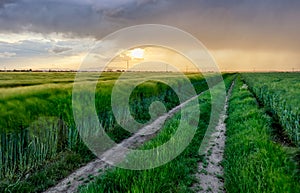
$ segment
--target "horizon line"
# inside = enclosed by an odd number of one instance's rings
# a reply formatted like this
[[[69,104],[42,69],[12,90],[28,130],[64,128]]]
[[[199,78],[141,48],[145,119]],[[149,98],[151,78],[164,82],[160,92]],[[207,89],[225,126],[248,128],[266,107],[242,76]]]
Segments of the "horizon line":
[[[7,69],[5,70],[0,70],[0,72],[108,72],[112,73],[112,72],[116,73],[131,72],[139,73],[137,72],[143,72],[143,73],[147,72],[156,73],[154,72],[161,73],[176,73],[176,71],[157,71],[145,70],[136,71],[116,70],[106,70],[102,71],[98,70],[84,70],[78,71],[80,70],[75,70],[67,69],[69,70],[63,69],[44,69],[46,70],[40,69],[36,70],[28,69]],[[300,69],[295,70],[295,69],[291,70],[257,70],[253,71],[249,70],[229,70],[211,71],[209,70],[201,72],[197,71],[183,71],[183,73],[217,73],[219,72],[224,73],[237,73],[241,72],[254,73],[273,72],[292,72],[299,73],[300,71]]]

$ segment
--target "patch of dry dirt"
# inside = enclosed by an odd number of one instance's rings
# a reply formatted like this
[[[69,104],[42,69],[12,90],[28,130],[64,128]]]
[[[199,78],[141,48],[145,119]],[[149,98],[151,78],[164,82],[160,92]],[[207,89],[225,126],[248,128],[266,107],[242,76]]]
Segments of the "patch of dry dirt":
[[[223,168],[221,165],[223,158],[225,143],[226,138],[225,134],[226,130],[225,120],[227,116],[228,102],[230,96],[234,85],[234,82],[233,82],[227,94],[225,104],[223,109],[220,115],[219,120],[214,132],[211,136],[207,147],[205,151],[205,161],[199,162],[198,166],[198,170],[196,174],[197,183],[193,185],[192,189],[199,193],[213,192],[214,193],[221,192],[225,192],[224,185],[223,172]]]

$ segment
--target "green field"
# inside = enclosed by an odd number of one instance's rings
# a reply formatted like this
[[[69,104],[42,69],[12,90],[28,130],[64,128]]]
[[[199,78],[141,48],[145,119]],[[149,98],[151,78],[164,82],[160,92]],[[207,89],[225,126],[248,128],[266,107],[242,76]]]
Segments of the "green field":
[[[278,134],[274,133],[272,128],[273,118],[266,114],[266,108],[260,108],[254,94],[249,91],[240,77],[238,77],[230,102],[229,111],[229,116],[227,120],[227,138],[225,148],[225,158],[224,162],[225,176],[225,187],[228,192],[297,192],[300,190],[299,177],[299,149],[291,145],[287,146],[274,140]],[[251,74],[251,76],[267,80],[270,75]],[[243,75],[243,77],[250,75]]]
[[[12,187],[19,191],[20,186],[23,192],[32,191],[40,191],[54,184],[60,179],[79,166],[94,158],[93,154],[88,150],[80,138],[74,123],[71,106],[72,100],[72,89],[75,73],[2,73],[1,78],[3,83],[0,102],[1,102],[1,117],[0,121],[1,125],[1,157],[0,172],[2,180],[0,185],[4,189],[11,188],[11,183],[16,182]],[[88,73],[79,81],[85,83],[94,82],[98,82],[96,90],[96,102],[97,112],[99,119],[109,136],[113,138],[117,142],[127,137],[131,134],[124,130],[116,123],[112,114],[110,102],[112,88],[120,73],[105,73],[98,79],[99,74],[93,73]],[[159,82],[150,82],[148,81],[138,86],[131,95],[130,102],[131,112],[136,119],[141,122],[146,122],[150,117],[146,110],[153,101],[161,101],[165,102],[166,109],[168,110],[179,103],[178,99],[173,91],[167,86]],[[197,92],[203,91],[207,86],[205,81],[202,76],[190,74],[189,77],[191,81],[197,88]],[[178,79],[176,74],[165,74],[153,73],[148,75],[172,80],[172,84],[176,85],[182,84],[182,80]],[[136,73],[132,73],[130,82],[143,78],[143,75]],[[40,171],[41,166],[46,163],[49,164],[49,170],[44,168]],[[19,181],[29,174],[30,177],[25,180]],[[65,159],[68,159],[67,163],[63,163]],[[63,167],[62,171],[58,167]],[[23,84],[28,86],[19,86]]]
[[[259,74],[244,74],[243,77],[248,85],[250,86],[251,91],[255,94],[258,99],[267,109],[277,119],[284,130],[284,132],[290,139],[294,144],[300,146],[300,126],[299,122],[300,118],[300,111],[299,107],[300,101],[299,95],[300,91],[300,81],[299,74],[297,73],[265,74],[261,73]]]
[[[211,92],[220,92],[222,84],[228,90],[234,80],[235,84],[229,103],[228,116],[226,120],[227,129],[226,133],[225,154],[222,163],[224,170],[224,176],[219,176],[224,181],[224,185],[227,192],[300,192],[300,186],[299,144],[300,140],[299,115],[300,73],[272,73],[222,74],[224,82],[219,82],[214,73],[206,76],[216,83],[212,90],[208,91],[208,85],[203,75],[197,74],[185,74],[189,81],[188,83],[176,73],[145,73],[131,72],[128,78],[120,82],[119,95],[127,94],[130,87],[138,81],[142,82],[130,93],[129,104],[130,113],[135,120],[142,125],[163,114],[163,112],[157,114],[153,117],[149,112],[152,102],[159,101],[163,103],[167,112],[181,103],[175,91],[170,87],[175,87],[185,96],[189,96],[185,89],[191,84],[197,94],[204,92],[198,99],[201,116],[193,118],[199,122],[194,136],[187,148],[175,159],[159,167],[140,171],[117,168],[109,169],[99,176],[82,180],[86,183],[79,188],[78,192],[193,192],[192,186],[196,180],[194,176],[199,162],[206,163],[205,156],[199,155],[198,150],[205,134],[211,117]],[[81,127],[92,127],[87,114],[82,125],[75,124],[72,106],[73,85],[76,73],[59,72],[45,73],[27,72],[25,73],[0,73],[0,136],[0,192],[41,192],[56,184],[78,168],[95,159],[95,155],[88,149],[78,132]],[[98,73],[85,72],[81,74],[77,83],[84,85],[95,84],[95,107],[98,119],[105,131],[114,141],[119,142],[131,136],[131,133],[125,130],[117,123],[111,104],[111,93],[122,73],[104,73],[99,77]],[[170,139],[176,130],[183,115],[179,112],[166,121],[158,134],[154,138],[142,145],[137,149],[149,149],[160,146]],[[163,81],[147,81],[143,82],[145,75],[170,82],[167,86]],[[188,112],[193,115],[195,107],[187,105]],[[123,116],[124,112],[120,107],[118,113]],[[183,123],[188,131],[190,123]],[[92,90],[86,89],[86,93],[90,94]],[[82,101],[90,100],[82,96]]]

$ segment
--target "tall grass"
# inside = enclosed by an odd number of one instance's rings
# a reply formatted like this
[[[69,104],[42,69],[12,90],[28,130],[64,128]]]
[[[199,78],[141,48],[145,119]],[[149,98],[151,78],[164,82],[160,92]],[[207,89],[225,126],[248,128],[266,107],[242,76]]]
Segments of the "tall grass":
[[[255,94],[258,98],[260,102],[264,104],[274,116],[278,118],[281,125],[285,130],[286,133],[293,142],[300,147],[300,111],[299,107],[300,101],[299,95],[300,91],[300,78],[299,73],[264,73],[260,74],[243,74],[243,77],[250,88]]]
[[[8,192],[13,190],[29,192],[43,189],[58,180],[56,176],[51,176],[36,178],[35,175],[36,169],[50,160],[56,160],[56,157],[60,155],[60,152],[73,152],[78,153],[85,157],[93,157],[91,156],[85,156],[91,154],[80,138],[78,130],[75,126],[72,115],[71,86],[63,84],[57,85],[52,84],[58,77],[63,83],[65,78],[70,79],[73,75],[64,75],[60,73],[54,74],[50,74],[51,77],[49,81],[45,80],[48,76],[42,73],[40,81],[31,80],[36,83],[41,85],[23,87],[5,88],[0,98],[0,129],[1,133],[0,144],[0,179],[10,182],[6,185],[0,186],[0,191],[6,191]],[[173,107],[178,104],[178,99],[170,87],[158,82],[146,82],[135,89],[130,98],[132,115],[137,119],[145,122],[150,118],[147,110],[152,102],[158,100],[164,102],[168,109]],[[130,133],[121,128],[116,122],[111,110],[110,99],[111,90],[116,79],[120,74],[111,74],[101,77],[96,90],[96,108],[99,119],[109,136],[117,142],[129,136]],[[189,75],[194,85],[202,85],[205,90],[206,83],[202,76],[196,75]],[[97,77],[95,74],[86,74],[89,75],[83,81],[95,81]],[[172,78],[174,86],[181,83],[175,76],[168,75],[166,78]],[[78,165],[72,163],[72,161],[69,161],[64,165],[70,169]],[[19,86],[16,80],[7,80],[7,84],[11,84],[15,86]],[[23,80],[32,76],[21,74]],[[46,183],[42,186],[37,186],[36,179],[41,183]],[[139,77],[139,74],[134,74],[133,78]],[[19,186],[26,186],[28,189],[23,189]],[[57,176],[67,175],[67,173],[63,173]],[[66,166],[71,163],[72,167]],[[47,183],[42,181],[48,179]]]
[[[27,173],[32,169],[37,166],[41,164],[46,160],[53,158],[57,153],[62,151],[67,148],[71,149],[75,147],[75,143],[72,143],[77,136],[69,136],[70,142],[71,143],[67,144],[67,128],[63,121],[54,117],[45,117],[38,120],[31,124],[30,128],[21,128],[20,132],[8,133],[1,133],[1,137],[0,156],[0,179],[6,178],[11,179],[19,177],[17,174],[23,175]],[[74,131],[68,134],[73,135]]]
[[[210,92],[206,92],[199,97],[200,109],[201,114],[200,117],[194,116],[196,110],[194,106],[188,105],[185,107],[190,114],[187,116],[194,118],[190,120],[181,119],[181,112],[177,113],[169,120],[165,124],[156,137],[143,145],[140,149],[151,149],[159,146],[169,141],[176,131],[179,123],[181,120],[185,125],[185,129],[188,130],[192,128],[194,120],[200,121],[195,132],[195,136],[185,150],[177,157],[164,165],[156,168],[144,170],[131,170],[118,168],[114,168],[104,173],[104,175],[97,177],[95,181],[90,183],[87,185],[80,188],[79,192],[83,193],[120,192],[145,192],[149,193],[164,192],[192,192],[190,187],[195,181],[193,174],[197,169],[199,161],[203,161],[204,157],[203,155],[199,155],[199,149],[205,134],[211,115],[211,97]],[[228,89],[233,78],[233,76],[226,76],[226,88]],[[173,141],[175,150],[181,143],[178,141]],[[219,88],[217,85],[211,92],[220,92]],[[199,91],[206,89],[206,87],[198,87]],[[160,154],[167,154],[171,152],[160,152]]]
[[[296,150],[292,148],[283,147],[280,145],[273,142],[271,138],[271,130],[270,126],[271,118],[266,115],[263,110],[259,109],[257,102],[254,97],[247,88],[243,86],[243,82],[238,78],[231,97],[229,107],[229,116],[226,121],[227,125],[225,153],[223,164],[225,172],[225,187],[227,192],[276,192],[280,193],[285,192],[300,192],[300,186],[296,162],[292,159],[292,155]]]
[[[154,169],[142,170],[129,170],[117,168],[107,171],[104,175],[97,178],[95,182],[91,183],[85,187],[81,188],[80,192],[90,193],[95,192],[150,192],[190,192],[188,188],[193,182],[193,178],[190,174],[197,168],[197,162],[200,158],[197,153],[206,129],[206,125],[209,119],[210,113],[210,97],[208,93],[206,96],[201,98],[202,103],[201,106],[201,123],[192,142],[182,154],[170,162],[164,165]],[[167,122],[160,133],[152,140],[144,145],[141,149],[148,149],[159,146],[168,140],[176,130],[181,116],[179,112],[172,119]],[[192,115],[194,110],[190,106],[189,111]],[[190,124],[186,123],[187,130]],[[199,117],[195,117],[195,119],[199,119]]]

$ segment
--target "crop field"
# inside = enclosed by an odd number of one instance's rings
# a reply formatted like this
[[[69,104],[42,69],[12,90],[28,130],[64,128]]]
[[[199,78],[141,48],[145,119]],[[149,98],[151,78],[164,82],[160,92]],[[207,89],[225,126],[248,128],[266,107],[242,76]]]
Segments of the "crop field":
[[[274,139],[281,133],[276,133],[272,127],[275,120],[266,113],[269,107],[263,108],[259,107],[258,102],[255,98],[255,94],[250,92],[244,80],[240,76],[236,81],[236,85],[233,91],[230,101],[227,123],[227,138],[225,147],[224,172],[225,187],[228,192],[297,192],[300,190],[299,167],[299,148],[291,144],[287,145]],[[268,80],[269,77],[278,76],[284,78],[286,76],[296,77],[295,74],[288,75],[284,74],[257,74],[245,75],[241,76],[249,78],[251,75],[254,83],[256,79],[263,79]],[[289,84],[296,89],[297,85]],[[255,84],[259,87],[264,85]],[[249,87],[254,90],[256,87]],[[266,91],[265,95],[270,94]],[[263,82],[268,84],[269,82]]]
[[[71,105],[72,101],[72,85],[75,75],[74,73],[3,73],[1,76],[1,131],[0,166],[1,186],[2,190],[13,190],[27,192],[41,191],[55,183],[71,171],[94,158],[94,156],[86,147],[81,140],[76,129],[72,115]],[[111,112],[110,99],[111,90],[114,83],[120,74],[118,73],[107,73],[98,79],[98,74],[87,73],[87,77],[79,81],[85,82],[98,81],[96,92],[96,99],[97,113],[102,124],[109,136],[118,141],[128,137],[130,133],[124,130],[117,125]],[[133,116],[140,121],[145,121],[150,118],[149,113],[140,113],[146,111],[152,101],[160,100],[165,101],[167,110],[174,106],[179,102],[174,93],[168,86],[158,82],[147,82],[138,86],[131,95],[131,108]],[[198,88],[197,93],[207,88],[205,80],[200,75],[189,75],[191,82]],[[180,80],[177,79],[175,74],[163,74],[164,79],[172,79],[174,85],[180,84]],[[142,77],[138,74],[132,73],[131,80],[135,80]],[[49,164],[49,171],[43,167],[45,163]],[[152,76],[161,76],[156,72]]]
[[[117,97],[129,94],[129,113],[140,126],[132,129],[139,130],[143,125],[156,120],[182,103],[175,88],[188,100],[191,94],[187,90],[190,84],[195,92],[199,106],[188,103],[177,112],[168,117],[156,134],[134,149],[149,150],[160,146],[170,141],[174,149],[180,149],[181,142],[171,140],[181,124],[186,131],[191,131],[195,133],[186,148],[170,161],[158,167],[142,170],[134,170],[116,167],[100,168],[98,175],[86,175],[70,181],[66,184],[66,188],[76,188],[77,192],[85,193],[104,192],[212,192],[214,182],[207,182],[208,188],[197,185],[203,178],[196,177],[210,174],[209,159],[215,153],[210,149],[200,154],[199,148],[211,134],[208,128],[216,128],[219,123],[219,118],[224,112],[226,127],[224,144],[224,155],[218,163],[223,169],[222,173],[212,173],[223,186],[219,191],[234,192],[300,192],[300,127],[299,123],[300,113],[299,107],[300,81],[300,73],[259,73],[221,74],[224,81],[220,81],[215,74],[204,75],[193,73],[186,74],[188,82],[176,73],[138,72],[129,72],[130,75],[121,81],[122,73],[112,72],[105,72],[100,75],[95,72],[82,72],[80,76],[72,72],[2,72],[0,78],[0,192],[43,192],[57,185],[75,171],[95,161],[97,157],[83,138],[86,127],[93,128],[91,115],[83,113],[84,120],[80,125],[76,122],[74,94],[84,103],[78,109],[85,109],[90,99],[73,90],[75,84],[83,84],[83,91],[94,98],[96,114],[100,124],[111,139],[120,143],[133,136],[133,132],[124,129],[117,119],[116,114],[120,116],[123,124],[129,124],[126,109],[117,108],[117,113],[110,101],[113,99],[114,86],[118,83],[120,89],[116,91]],[[223,98],[222,87],[229,101],[220,100],[220,104],[213,104],[212,94]],[[150,111],[154,104],[163,104],[164,109],[153,114]],[[206,77],[214,82],[213,87],[209,88]],[[94,92],[88,89],[90,84],[96,84]],[[181,118],[187,116],[184,111],[193,119],[188,121]],[[212,105],[219,106],[213,115]],[[153,79],[162,81],[146,80],[145,75]],[[224,106],[228,105],[228,110],[223,112]],[[205,168],[199,171],[199,163]],[[125,159],[136,156],[128,154]],[[196,129],[191,126],[197,122]],[[131,92],[132,85],[136,86]],[[94,130],[92,135],[97,136]],[[169,153],[163,151],[159,154]],[[196,113],[200,110],[200,116]]]
[[[268,110],[273,115],[277,118],[280,124],[283,128],[284,132],[295,145],[300,146],[300,126],[299,122],[300,118],[300,106],[299,108],[300,100],[299,96],[300,90],[300,79],[298,73],[292,73],[270,74],[263,73],[259,74],[244,74],[243,76],[245,80],[250,87],[252,91],[256,95],[259,100]]]

